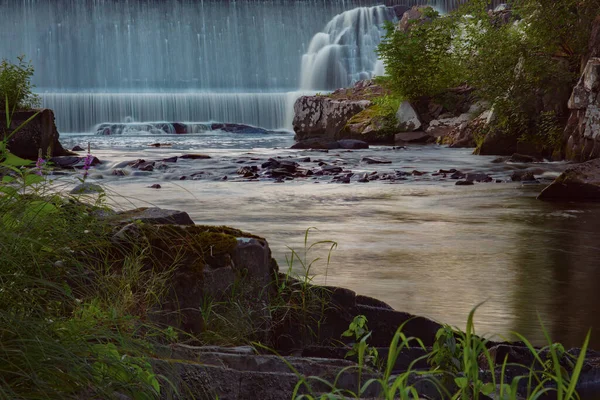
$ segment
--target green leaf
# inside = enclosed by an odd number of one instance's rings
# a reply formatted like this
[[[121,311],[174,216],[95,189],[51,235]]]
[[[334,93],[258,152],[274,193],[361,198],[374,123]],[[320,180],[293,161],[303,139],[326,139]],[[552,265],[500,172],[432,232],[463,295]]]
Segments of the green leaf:
[[[468,386],[468,379],[465,377],[458,377],[454,380],[456,384],[460,389],[466,389]]]
[[[488,383],[484,385],[483,386],[481,389],[481,393],[487,396],[494,392],[496,388],[494,384],[492,383]]]
[[[28,217],[33,218],[56,212],[59,210],[52,204],[47,202],[41,201],[33,201],[28,204],[25,212]]]
[[[45,181],[44,177],[36,174],[26,174],[24,178],[24,182],[27,186],[43,182]]]
[[[16,195],[18,191],[17,190],[16,188],[4,186],[0,186],[0,192],[7,194],[8,196],[12,196]]]
[[[22,166],[29,166],[33,164],[33,162],[32,161],[23,159],[9,152],[5,153],[5,158],[0,165],[19,167]]]
[[[14,177],[10,176],[4,176],[2,179],[2,183],[4,184],[8,184],[14,182],[16,179]]]

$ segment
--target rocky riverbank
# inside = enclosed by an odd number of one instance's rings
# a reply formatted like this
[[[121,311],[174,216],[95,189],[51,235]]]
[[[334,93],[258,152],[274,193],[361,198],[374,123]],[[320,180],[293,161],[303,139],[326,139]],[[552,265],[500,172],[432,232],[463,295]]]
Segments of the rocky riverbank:
[[[179,265],[165,284],[169,289],[159,308],[149,311],[149,317],[157,323],[191,334],[185,342],[156,347],[150,361],[154,368],[174,385],[163,385],[162,399],[177,394],[177,398],[185,399],[200,394],[201,398],[240,399],[258,398],[275,399],[292,399],[294,394],[356,393],[358,398],[373,398],[384,394],[379,382],[360,391],[361,383],[369,379],[405,380],[405,385],[414,387],[422,398],[444,399],[444,389],[453,392],[458,389],[453,381],[447,382],[436,368],[433,351],[438,345],[442,325],[424,318],[397,311],[379,300],[362,296],[344,288],[315,286],[305,279],[297,279],[280,272],[265,239],[231,228],[194,225],[189,216],[182,212],[152,208],[105,214],[103,218],[113,226],[112,241],[122,254],[132,242],[148,242],[153,255],[154,269],[159,271],[179,259]],[[503,376],[508,384],[517,376],[547,369],[539,360],[548,360],[548,349],[538,349],[538,356],[522,343],[498,343],[484,340],[483,345],[491,358],[491,366],[482,353],[479,359],[483,384],[499,378],[504,361],[510,366]],[[595,391],[598,378],[600,353],[588,351],[579,388]],[[368,349],[377,349],[379,363],[365,362],[348,353],[357,341],[363,339]],[[568,374],[575,367],[570,357],[577,357],[581,350],[573,349],[560,355],[560,363]],[[356,316],[364,316],[367,325],[356,336],[344,334],[356,321]],[[399,329],[406,337],[419,338],[402,343],[397,353],[389,348]],[[237,341],[238,346],[206,345],[210,340],[218,342]],[[526,396],[527,384],[518,385],[520,395]],[[218,303],[211,313],[206,312],[207,304]],[[460,332],[454,332],[457,338],[464,338]],[[389,358],[391,364],[380,370]]]

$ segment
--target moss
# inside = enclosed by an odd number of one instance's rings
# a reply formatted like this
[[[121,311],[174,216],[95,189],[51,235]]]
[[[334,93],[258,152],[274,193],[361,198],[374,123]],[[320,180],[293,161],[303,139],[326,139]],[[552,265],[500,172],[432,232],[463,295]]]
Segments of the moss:
[[[218,267],[226,266],[230,259],[237,244],[237,237],[248,237],[252,236],[236,229],[225,227],[201,226],[157,225],[141,224],[140,228],[143,239],[149,246],[153,263],[156,266],[168,267],[175,265],[184,267],[201,273],[206,264]]]
[[[384,142],[392,140],[395,133],[397,133],[397,121],[395,116],[395,112],[391,113],[389,108],[374,104],[352,117],[341,131],[343,137],[349,137],[370,142]],[[354,125],[360,125],[358,132]]]

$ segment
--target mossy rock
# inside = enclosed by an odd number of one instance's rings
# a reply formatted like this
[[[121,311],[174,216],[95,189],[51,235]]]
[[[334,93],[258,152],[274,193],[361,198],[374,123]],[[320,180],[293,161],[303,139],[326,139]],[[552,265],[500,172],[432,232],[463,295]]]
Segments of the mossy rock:
[[[394,143],[394,136],[397,132],[395,114],[391,114],[378,105],[373,105],[353,116],[339,133],[335,139],[355,139],[364,141],[370,143]]]
[[[111,258],[113,263],[119,263],[135,247],[148,248],[148,266],[160,270],[166,270],[174,267],[178,269],[182,268],[196,272],[200,278],[205,266],[209,265],[213,268],[219,268],[231,265],[231,260],[240,237],[262,239],[257,236],[235,229],[223,226],[181,225],[159,225],[134,222],[121,227],[119,231],[113,236],[115,242],[120,243],[111,250]]]

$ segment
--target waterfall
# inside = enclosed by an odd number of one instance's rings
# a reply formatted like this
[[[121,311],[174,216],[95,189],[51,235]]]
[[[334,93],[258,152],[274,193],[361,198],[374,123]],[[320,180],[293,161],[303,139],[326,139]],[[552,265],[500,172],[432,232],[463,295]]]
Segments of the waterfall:
[[[383,25],[385,21],[392,21],[396,17],[393,9],[383,6],[362,7],[347,11],[336,16],[326,25],[325,29],[314,36],[307,52],[302,59],[301,82],[301,88],[305,90],[327,90],[350,86],[357,81],[371,78],[377,73],[381,74],[383,70],[382,65],[375,52],[383,34]]]
[[[293,105],[293,101],[287,93],[48,93],[41,96],[44,107],[53,109],[60,129],[64,132],[85,132],[102,122],[122,122],[131,120],[141,122],[156,121],[179,122],[234,122],[271,129],[284,129],[291,125],[289,110]]]
[[[210,0],[0,0],[0,56],[13,61],[21,54],[32,60],[35,70],[34,82],[45,106],[55,109],[60,132],[84,132],[103,122],[121,122],[129,116],[137,121],[184,120],[244,123],[275,129],[291,127],[290,108],[299,88],[337,88],[382,70],[372,52],[378,40],[377,30],[382,21],[390,18],[390,10],[380,5],[384,0],[242,0],[232,1]],[[431,4],[443,9],[454,5],[460,0],[430,0]],[[385,0],[386,5],[424,3],[418,0]]]

